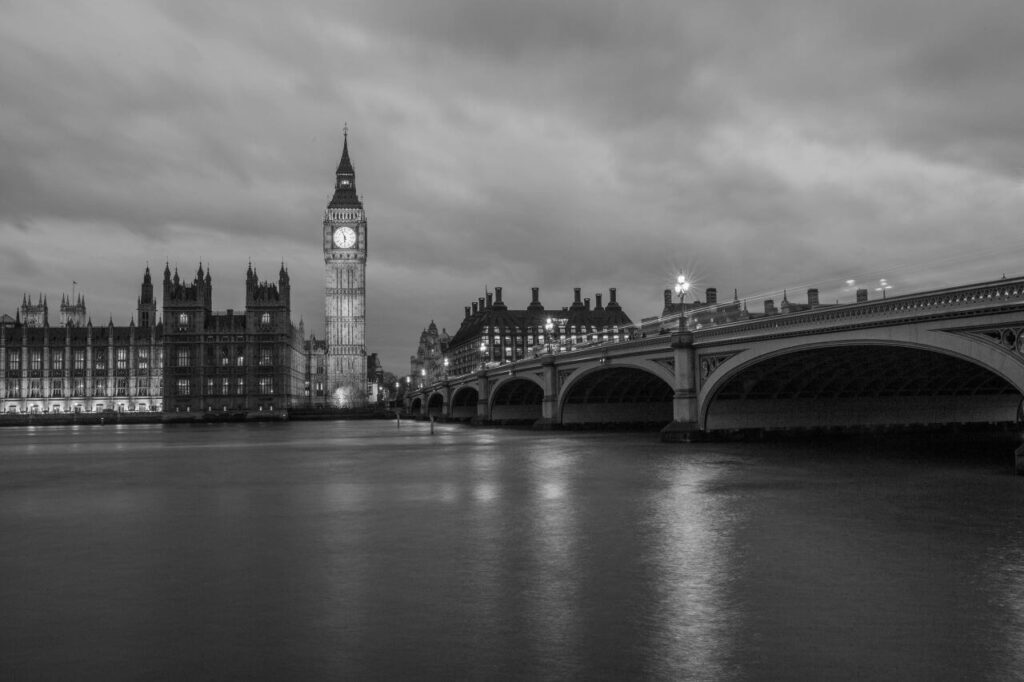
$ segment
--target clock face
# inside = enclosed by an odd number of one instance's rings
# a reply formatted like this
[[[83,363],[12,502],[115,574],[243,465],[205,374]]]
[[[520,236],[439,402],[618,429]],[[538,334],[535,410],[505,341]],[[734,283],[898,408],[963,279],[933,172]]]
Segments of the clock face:
[[[341,248],[350,248],[354,246],[356,242],[356,232],[350,227],[344,226],[339,228],[334,232],[333,241],[336,247]]]

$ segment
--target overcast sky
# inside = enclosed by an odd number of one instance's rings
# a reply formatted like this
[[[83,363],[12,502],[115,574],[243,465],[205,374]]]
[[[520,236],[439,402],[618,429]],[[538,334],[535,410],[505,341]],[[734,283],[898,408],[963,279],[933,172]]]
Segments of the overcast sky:
[[[282,258],[292,274],[294,321],[323,334],[322,214],[331,195],[345,121],[369,230],[367,345],[392,373],[405,374],[420,332],[432,319],[454,333],[469,302],[500,285],[511,308],[524,308],[535,285],[546,307],[569,305],[575,285],[588,297],[614,286],[633,320],[659,313],[664,290],[681,268],[725,299],[735,290],[756,309],[785,288],[797,302],[815,285],[824,301],[853,299],[847,279],[873,290],[884,277],[897,294],[1024,273],[1024,3],[1019,0],[801,0],[764,2],[572,0],[161,1],[147,0],[55,2],[0,0],[0,312],[14,313],[24,293],[47,293],[52,311],[76,280],[94,322],[129,323],[147,261],[158,278],[166,261],[191,279],[200,261],[212,267],[215,309],[244,307],[244,273],[250,257],[261,278],[276,278]]]

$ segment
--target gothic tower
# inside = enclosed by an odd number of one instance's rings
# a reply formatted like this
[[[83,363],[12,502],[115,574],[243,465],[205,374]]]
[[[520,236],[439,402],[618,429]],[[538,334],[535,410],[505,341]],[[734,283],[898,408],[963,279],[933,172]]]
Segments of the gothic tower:
[[[138,326],[147,328],[155,326],[157,322],[156,317],[156,302],[154,297],[152,280],[149,266],[147,265],[144,276],[140,294],[138,301]]]
[[[349,157],[346,125],[342,157],[337,169],[334,194],[325,212],[323,222],[323,245],[325,261],[325,323],[327,366],[327,392],[334,407],[364,406],[366,402],[365,301],[365,273],[367,254],[367,225],[362,203],[356,191],[354,169]]]

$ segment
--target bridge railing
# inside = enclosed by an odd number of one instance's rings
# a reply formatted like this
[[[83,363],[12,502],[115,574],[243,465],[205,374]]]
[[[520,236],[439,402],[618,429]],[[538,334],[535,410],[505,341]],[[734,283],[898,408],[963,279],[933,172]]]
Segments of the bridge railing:
[[[955,310],[973,311],[1004,307],[1008,304],[1024,305],[1024,278],[1015,278],[900,296],[880,300],[850,304],[822,306],[811,310],[765,316],[748,320],[725,323],[694,330],[695,341],[725,335],[734,336],[746,333],[762,333],[773,330],[785,330],[807,325],[820,329],[824,326],[843,327],[882,320],[897,320],[932,316]]]

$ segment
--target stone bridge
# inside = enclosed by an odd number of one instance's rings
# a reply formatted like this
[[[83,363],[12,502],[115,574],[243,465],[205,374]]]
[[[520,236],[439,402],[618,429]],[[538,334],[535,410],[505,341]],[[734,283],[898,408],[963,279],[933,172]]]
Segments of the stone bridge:
[[[691,440],[710,432],[750,429],[845,428],[963,423],[1011,423],[1017,421],[1024,385],[1024,277],[851,304],[813,307],[807,310],[679,330],[677,320],[662,321],[676,331],[618,343],[607,343],[481,369],[475,373],[451,378],[408,394],[404,405],[417,416],[484,422],[531,424],[541,427],[623,424],[662,426],[665,440]]]

